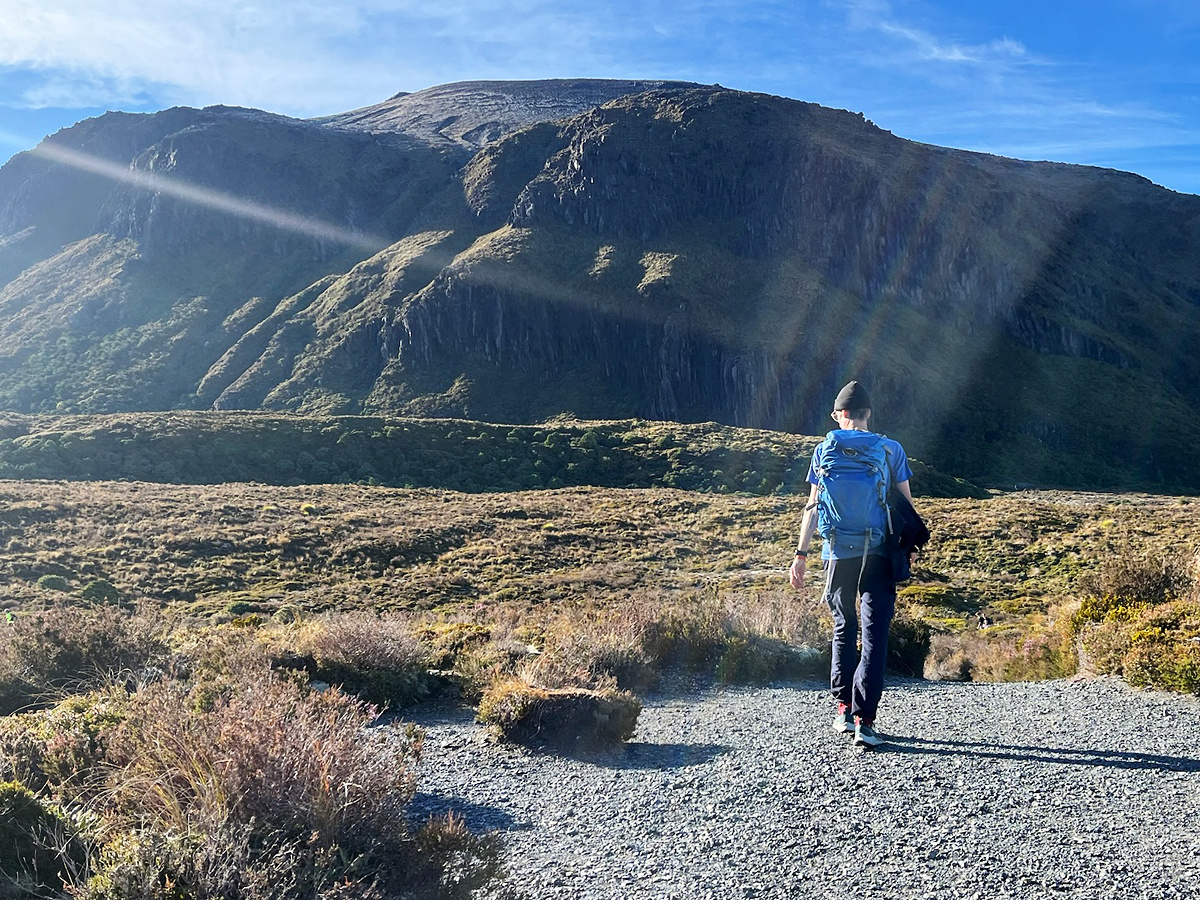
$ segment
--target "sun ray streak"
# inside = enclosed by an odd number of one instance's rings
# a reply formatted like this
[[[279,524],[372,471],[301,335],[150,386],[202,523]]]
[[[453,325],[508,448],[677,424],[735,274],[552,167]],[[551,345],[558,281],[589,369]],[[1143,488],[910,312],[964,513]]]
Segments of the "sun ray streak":
[[[46,141],[31,152],[37,156],[144,190],[157,193],[215,210],[321,240],[353,247],[375,253],[394,242],[388,239],[270,206],[162,174],[125,166]]]

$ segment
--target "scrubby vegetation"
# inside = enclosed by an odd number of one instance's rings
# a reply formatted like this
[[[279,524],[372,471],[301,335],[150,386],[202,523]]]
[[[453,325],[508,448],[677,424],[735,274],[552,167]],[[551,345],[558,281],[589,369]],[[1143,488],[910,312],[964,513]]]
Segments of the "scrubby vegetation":
[[[492,839],[471,834],[453,818],[414,824],[407,818],[421,746],[420,731],[399,722],[384,724],[373,706],[337,690],[314,691],[302,680],[271,673],[267,645],[243,627],[206,628],[201,640],[185,626],[163,626],[163,637],[171,639],[171,669],[149,682],[110,685],[68,698],[53,706],[0,719],[0,802],[13,809],[4,823],[18,856],[0,858],[0,875],[24,889],[87,898],[241,897],[464,897],[497,873],[498,847]],[[88,610],[77,614],[81,623],[118,641],[125,622]],[[45,633],[43,644],[62,639],[61,633]]]
[[[159,485],[143,483],[7,482],[0,488],[0,605],[7,616],[0,656],[0,801],[12,810],[3,838],[21,863],[0,855],[0,872],[21,890],[89,898],[361,896],[462,896],[498,872],[497,845],[453,820],[410,821],[408,812],[422,736],[402,722],[412,704],[431,701],[468,705],[503,739],[550,751],[595,752],[630,738],[646,691],[825,676],[829,614],[819,601],[820,569],[801,593],[786,587],[786,570],[803,511],[798,498],[653,489],[572,488],[499,494],[345,485]],[[1084,671],[1118,673],[1133,683],[1199,693],[1200,588],[1191,555],[1200,540],[1197,500],[1136,495],[1018,494],[976,499],[921,499],[935,538],[902,592],[891,638],[891,666],[898,673],[962,679],[1044,678]]]
[[[493,684],[483,696],[479,709],[479,721],[489,725],[504,739],[530,746],[582,751],[602,749],[630,738],[634,732],[641,705],[633,693],[611,689],[564,688],[552,689],[537,687],[519,678]]]
[[[132,480],[205,484],[240,481],[287,485],[310,483],[364,483],[483,492],[589,485],[607,487],[673,487],[693,491],[765,494],[808,491],[803,479],[816,438],[705,423],[692,425],[649,421],[585,422],[567,419],[543,425],[506,425],[451,419],[292,416],[251,413],[210,413],[188,412],[76,417],[33,417],[10,415],[0,418],[0,477]],[[915,492],[927,496],[986,497],[979,488],[913,460]]]
[[[1133,685],[1163,687],[1173,690],[1200,694],[1200,553],[1190,559],[1174,550],[1165,554],[1128,549],[1106,560],[1081,580],[1083,597],[1071,620],[1072,633],[1077,639],[1081,667],[1092,672],[1122,675]]]

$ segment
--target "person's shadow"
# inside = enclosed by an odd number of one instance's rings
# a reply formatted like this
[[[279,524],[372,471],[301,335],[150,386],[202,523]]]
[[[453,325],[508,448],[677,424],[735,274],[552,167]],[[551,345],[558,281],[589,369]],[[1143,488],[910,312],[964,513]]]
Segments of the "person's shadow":
[[[895,753],[937,755],[963,755],[984,759],[1006,759],[1083,766],[1098,766],[1122,769],[1135,769],[1171,772],[1200,772],[1200,759],[1123,751],[1028,746],[899,736],[887,734],[885,744],[875,750]]]

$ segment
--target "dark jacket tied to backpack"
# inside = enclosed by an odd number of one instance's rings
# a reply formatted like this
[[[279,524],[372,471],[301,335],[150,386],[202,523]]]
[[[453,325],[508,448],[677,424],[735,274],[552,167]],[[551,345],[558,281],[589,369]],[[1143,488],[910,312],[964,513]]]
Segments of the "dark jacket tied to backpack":
[[[893,489],[888,496],[889,516],[891,527],[887,542],[888,556],[892,564],[893,576],[896,581],[903,581],[910,577],[910,553],[921,550],[930,539],[930,533],[925,523],[906,497],[897,490]]]

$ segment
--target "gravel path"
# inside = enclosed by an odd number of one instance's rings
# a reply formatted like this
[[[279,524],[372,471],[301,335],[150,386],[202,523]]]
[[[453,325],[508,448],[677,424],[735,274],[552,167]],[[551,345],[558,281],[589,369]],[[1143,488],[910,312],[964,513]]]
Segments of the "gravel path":
[[[502,831],[509,854],[508,890],[521,897],[640,900],[724,898],[906,898],[939,900],[1200,898],[1200,704],[1191,698],[1136,692],[1114,679],[1000,685],[906,682],[888,685],[878,725],[890,744],[865,752],[829,728],[833,709],[817,683],[727,689],[646,701],[633,742],[609,755],[587,759],[531,753],[493,744],[466,711],[418,718],[429,729],[415,810],[460,813],[473,829]]]

